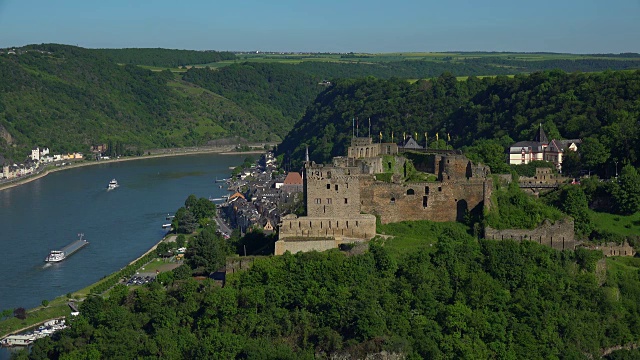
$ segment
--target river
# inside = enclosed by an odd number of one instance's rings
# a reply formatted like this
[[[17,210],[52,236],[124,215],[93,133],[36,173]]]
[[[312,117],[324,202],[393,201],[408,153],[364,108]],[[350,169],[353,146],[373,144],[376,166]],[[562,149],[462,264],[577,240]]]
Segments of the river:
[[[228,192],[214,181],[230,176],[229,167],[239,165],[247,155],[242,154],[234,155],[206,154],[158,158],[98,165],[78,168],[52,173],[42,178],[20,186],[0,191],[0,246],[1,250],[0,273],[0,309],[10,309],[18,307],[31,308],[37,306],[45,299],[51,299],[88,286],[104,276],[120,269],[139,256],[160,240],[166,232],[161,227],[168,213],[174,214],[190,193],[200,197],[220,197]],[[52,249],[59,249],[77,239],[80,232],[91,243],[60,263],[45,264],[44,259]],[[116,190],[106,191],[107,184],[113,177],[121,184]]]

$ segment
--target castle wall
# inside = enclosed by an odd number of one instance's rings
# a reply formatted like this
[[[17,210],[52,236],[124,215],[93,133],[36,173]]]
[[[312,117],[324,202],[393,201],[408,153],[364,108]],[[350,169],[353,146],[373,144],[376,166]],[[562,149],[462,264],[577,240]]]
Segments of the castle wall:
[[[545,220],[541,225],[536,228],[531,230],[521,229],[511,229],[499,230],[489,227],[485,228],[485,238],[491,240],[502,240],[509,239],[517,241],[527,240],[551,247],[557,250],[574,250],[578,244],[574,237],[574,222],[570,219],[557,221],[552,224],[549,220]]]
[[[626,241],[622,244],[617,244],[619,243],[610,242],[602,245],[590,246],[589,245],[589,249],[594,250],[601,250],[605,257],[614,256],[629,256],[633,257],[636,253],[635,249]]]
[[[363,180],[360,197],[362,212],[379,215],[382,224],[409,220],[456,221],[462,220],[466,212],[488,203],[492,186],[490,180],[471,179],[448,182],[405,183],[401,184],[377,182],[372,179]]]
[[[337,248],[340,243],[338,240],[330,239],[325,239],[311,240],[308,239],[304,240],[280,240],[276,241],[274,255],[283,255],[287,251],[288,251],[294,254],[298,252],[321,251]]]
[[[282,220],[279,235],[279,240],[308,238],[317,239],[326,239],[328,238],[341,240],[346,238],[361,239],[370,239],[374,237],[376,232],[376,219],[374,215],[356,213],[349,216],[341,217],[313,217],[309,216],[299,217],[292,215],[285,216]]]

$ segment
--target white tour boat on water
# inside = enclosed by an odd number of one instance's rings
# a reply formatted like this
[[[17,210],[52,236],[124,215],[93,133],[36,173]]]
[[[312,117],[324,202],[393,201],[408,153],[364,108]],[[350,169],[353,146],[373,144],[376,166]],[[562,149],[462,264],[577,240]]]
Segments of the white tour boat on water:
[[[107,189],[107,190],[111,190],[116,188],[120,186],[119,185],[116,179],[112,179],[109,183]]]

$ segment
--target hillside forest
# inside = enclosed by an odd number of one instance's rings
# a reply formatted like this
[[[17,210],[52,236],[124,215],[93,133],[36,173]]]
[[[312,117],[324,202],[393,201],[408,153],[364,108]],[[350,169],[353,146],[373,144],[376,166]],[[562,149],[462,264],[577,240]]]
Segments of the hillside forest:
[[[205,145],[224,139],[242,139],[253,142],[282,140],[297,122],[314,114],[306,114],[348,84],[341,78],[358,78],[362,81],[377,81],[373,77],[390,82],[377,92],[383,95],[395,81],[400,86],[430,87],[435,84],[433,91],[439,91],[440,75],[448,71],[454,76],[482,76],[509,75],[553,69],[569,71],[602,71],[608,69],[632,69],[640,66],[637,56],[609,55],[568,57],[542,55],[534,61],[497,54],[486,54],[400,61],[395,57],[388,61],[369,56],[364,61],[347,57],[338,61],[303,61],[298,63],[283,61],[242,62],[236,55],[224,52],[157,49],[86,49],[67,45],[41,44],[16,49],[15,54],[0,53],[0,155],[15,162],[24,161],[27,150],[35,146],[46,146],[57,152],[85,151],[94,144],[120,143],[128,153],[143,153],[146,149]],[[513,80],[477,78],[456,85],[466,94],[456,93],[454,99],[444,99],[447,93],[433,93],[438,108],[430,110],[427,119],[417,111],[404,114],[422,119],[424,129],[442,127],[438,122],[451,115],[456,104],[469,100],[491,84],[496,94],[510,91]],[[362,120],[372,111],[360,113],[349,111]],[[210,64],[212,68],[202,67],[183,68],[202,63]],[[468,141],[456,141],[456,146],[471,145]],[[539,88],[542,97],[554,95]],[[340,151],[341,141],[332,140]],[[387,129],[373,121],[376,129]],[[502,98],[498,105],[505,106],[506,98]],[[529,78],[523,74],[516,83]],[[623,79],[629,74],[616,72]],[[318,151],[327,153],[326,145]],[[535,80],[528,81],[528,85],[534,86]],[[286,143],[287,152],[294,150]],[[390,99],[399,94],[390,92]],[[338,83],[338,88],[326,86]],[[510,134],[514,140],[520,134]],[[580,80],[584,75],[573,74]],[[595,77],[594,86],[601,82]],[[328,128],[327,135],[336,130]],[[151,67],[154,71],[136,65]],[[412,98],[401,100],[411,103]],[[345,112],[342,120],[350,116]]]
[[[193,358],[220,359],[312,359],[339,356],[360,358],[385,351],[409,359],[510,359],[589,358],[632,359],[638,352],[618,348],[640,338],[638,297],[640,290],[636,259],[610,259],[606,273],[601,270],[602,252],[585,250],[561,252],[530,242],[476,240],[461,224],[440,224],[424,222],[388,224],[382,231],[396,236],[391,240],[374,240],[365,253],[348,254],[337,250],[255,258],[250,269],[227,276],[223,288],[208,278],[197,280],[190,275],[223,265],[225,256],[239,250],[215,233],[215,226],[205,226],[190,240],[186,264],[158,276],[158,281],[132,290],[121,284],[111,288],[107,297],[91,296],[82,303],[80,316],[71,320],[69,329],[37,341],[31,350],[16,353],[16,359],[157,358],[170,359]],[[403,252],[405,241],[420,238],[421,246]],[[261,243],[268,239],[254,235]]]

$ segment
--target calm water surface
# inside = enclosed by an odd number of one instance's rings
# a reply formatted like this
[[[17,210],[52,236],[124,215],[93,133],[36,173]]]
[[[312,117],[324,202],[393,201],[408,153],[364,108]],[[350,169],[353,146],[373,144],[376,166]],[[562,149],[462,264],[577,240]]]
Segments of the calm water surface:
[[[40,304],[43,299],[51,299],[82,288],[123,267],[157,243],[165,233],[161,228],[167,214],[176,212],[190,193],[200,197],[219,197],[227,192],[214,181],[229,176],[229,167],[239,165],[247,155],[226,155],[208,154],[149,159],[92,166],[53,173],[32,182],[0,192],[0,309],[22,307],[31,308]],[[62,248],[76,239],[79,232],[91,243],[59,264],[45,264],[44,259],[50,250]],[[118,180],[120,187],[110,192],[105,189],[112,177]]]

